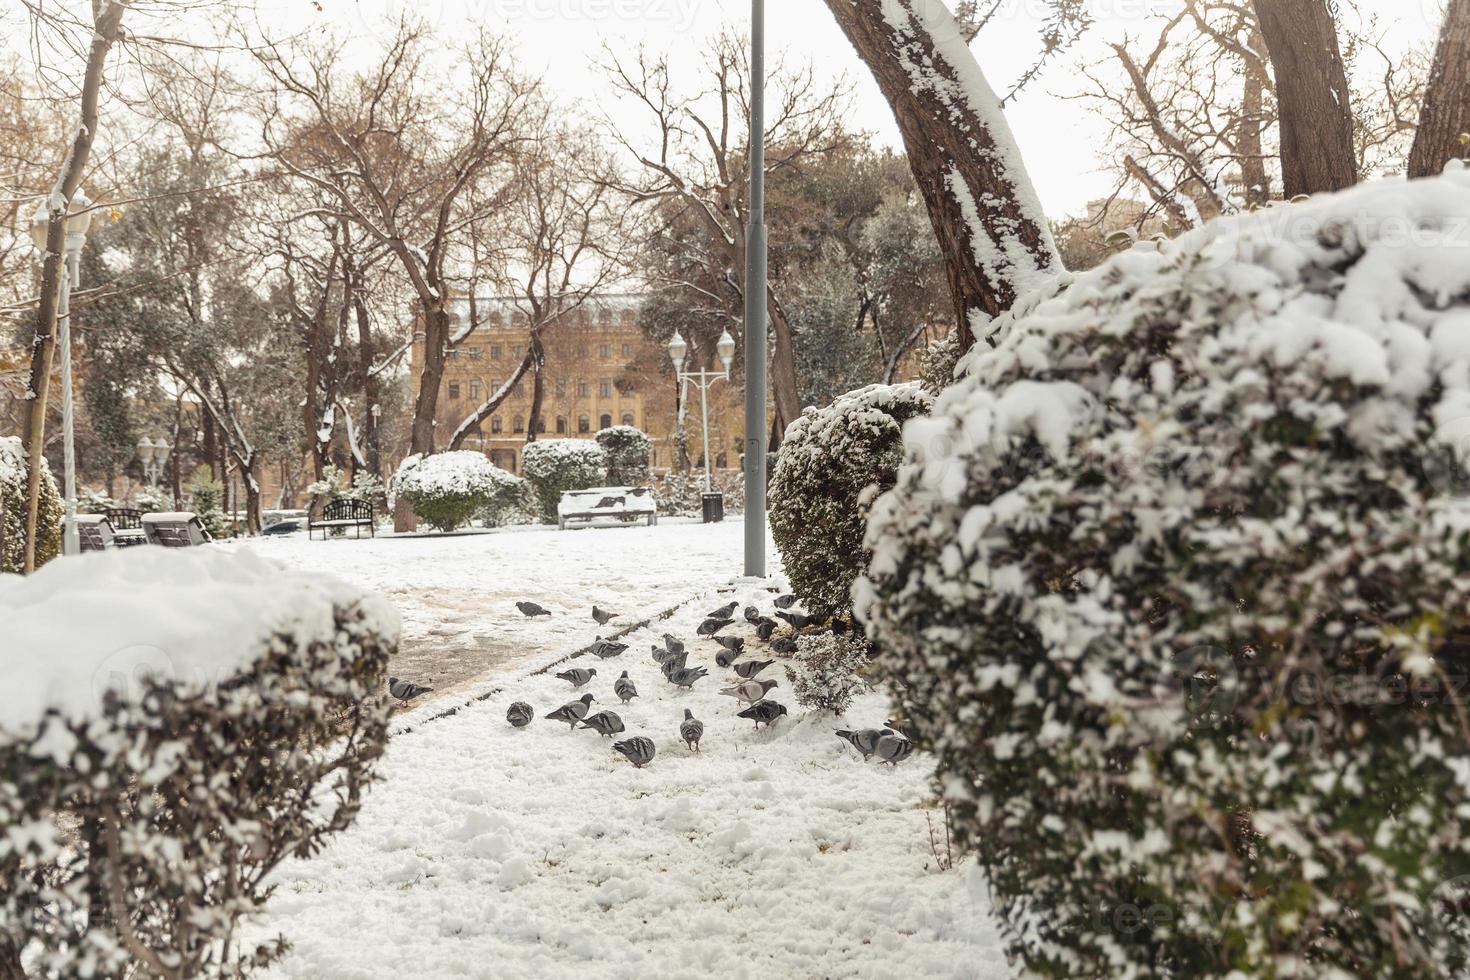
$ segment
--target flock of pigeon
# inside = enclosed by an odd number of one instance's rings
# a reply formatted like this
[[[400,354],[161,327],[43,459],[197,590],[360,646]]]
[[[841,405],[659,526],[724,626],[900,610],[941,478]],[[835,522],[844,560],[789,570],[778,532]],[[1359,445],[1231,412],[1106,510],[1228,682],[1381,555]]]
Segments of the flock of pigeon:
[[[697,629],[698,636],[712,638],[720,647],[714,660],[719,668],[731,670],[737,679],[719,692],[744,706],[736,715],[753,721],[757,730],[764,724],[768,727],[789,712],[786,706],[767,697],[780,683],[757,676],[774,664],[775,660],[745,659],[745,639],[717,634],[733,624],[740,603],[733,601],[709,613]],[[882,763],[897,764],[912,755],[913,745],[906,733],[890,720],[883,729],[840,730],[835,733],[854,747],[866,762],[876,755]],[[591,713],[594,694],[585,693],[544,716],[546,720],[569,724],[569,730],[592,730],[607,738],[626,731],[621,717],[611,709]],[[652,657],[669,685],[688,690],[710,673],[704,666],[689,667],[687,646],[671,634],[663,634],[663,646],[652,645]],[[742,615],[774,653],[795,653],[795,639],[789,636],[773,637],[780,623],[761,614],[755,606],[746,606]],[[640,769],[653,762],[657,749],[652,739],[638,736],[613,743],[613,748]],[[799,632],[827,623],[821,618],[791,611],[797,597],[785,594],[775,600],[776,614]],[[699,752],[705,726],[686,708],[678,730],[680,742],[693,752]],[[576,690],[586,687],[598,674],[597,668],[572,667],[555,675]],[[389,692],[403,704],[433,689],[390,677]],[[535,713],[531,705],[518,700],[510,705],[505,718],[514,728],[525,728],[533,722]],[[622,656],[629,646],[598,636],[589,652],[604,661]],[[626,669],[613,681],[613,694],[624,706],[640,695]],[[516,602],[517,609],[528,618],[553,615],[550,611],[531,601]],[[605,626],[618,616],[594,606],[590,615],[599,626]],[[840,620],[832,620],[827,628],[840,633],[849,628]]]

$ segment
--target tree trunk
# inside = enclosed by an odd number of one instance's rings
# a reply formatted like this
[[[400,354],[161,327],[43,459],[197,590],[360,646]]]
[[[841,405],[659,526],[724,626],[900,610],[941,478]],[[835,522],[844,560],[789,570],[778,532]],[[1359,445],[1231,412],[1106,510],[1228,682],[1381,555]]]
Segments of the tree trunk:
[[[1415,178],[1438,175],[1450,160],[1464,158],[1470,150],[1459,141],[1462,134],[1470,133],[1470,0],[1451,0],[1438,43],[1426,91],[1418,128],[1409,161],[1409,177]]]
[[[1324,0],[1253,0],[1272,65],[1278,104],[1284,193],[1288,199],[1300,195],[1335,191],[1354,185],[1358,178],[1352,127],[1351,101],[1333,15]]]
[[[377,478],[383,478],[378,422],[379,401],[378,386],[373,370],[377,353],[371,329],[371,323],[363,289],[361,274],[355,266],[347,265],[347,283],[351,292],[356,321],[359,347],[359,375],[358,380],[364,408],[362,448],[368,470]]]
[[[57,315],[61,283],[66,217],[88,163],[98,125],[98,105],[107,55],[119,35],[121,22],[128,0],[103,5],[98,9],[82,84],[80,122],[47,204],[49,209],[46,248],[32,351],[29,396],[24,443],[28,463],[24,553],[24,570],[27,574],[35,570],[35,544],[44,458],[46,414],[57,333]]]
[[[783,438],[787,427],[801,416],[802,407],[795,365],[794,334],[788,317],[772,290],[768,290],[768,307],[774,341],[772,345],[771,358],[772,391],[778,431]]]
[[[537,330],[532,330],[529,344],[528,356],[533,374],[533,390],[529,418],[527,424],[527,444],[535,442],[538,435],[538,424],[544,400],[544,376],[545,354]]]
[[[437,402],[444,371],[446,343],[449,337],[449,315],[440,303],[421,303],[424,332],[424,351],[411,434],[410,453],[429,455],[434,452]]]
[[[965,42],[961,27],[943,3],[932,0],[826,0],[830,11],[874,76],[895,114],[913,171],[944,255],[961,345],[967,349],[1016,298],[1064,269],[1048,225],[999,103]]]

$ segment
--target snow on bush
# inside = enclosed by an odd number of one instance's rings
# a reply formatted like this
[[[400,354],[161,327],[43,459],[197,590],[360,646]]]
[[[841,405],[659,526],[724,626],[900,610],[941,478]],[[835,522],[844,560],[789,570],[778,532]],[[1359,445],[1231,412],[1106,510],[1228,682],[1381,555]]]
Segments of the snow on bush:
[[[405,459],[394,476],[394,494],[408,501],[419,518],[440,531],[451,531],[466,524],[482,511],[513,500],[521,491],[521,480],[493,465],[483,453],[465,450],[440,453],[426,457],[416,454]]]
[[[575,439],[536,440],[523,449],[522,462],[523,473],[535,496],[543,520],[554,522],[557,518],[557,507],[563,492],[598,487],[605,483],[606,453],[595,441]]]
[[[610,486],[621,486],[636,487],[647,485],[649,478],[649,462],[652,444],[647,434],[634,427],[621,425],[599,430],[594,439],[605,455],[606,483]]]
[[[26,457],[20,439],[13,437],[0,438],[0,572],[20,573],[23,569],[26,532],[27,471]],[[42,469],[41,491],[39,500],[35,562],[38,567],[60,554],[64,506],[49,466]]]
[[[1165,245],[1135,249],[1030,299],[998,323],[996,350],[976,349],[929,419],[911,424],[899,484],[873,507],[871,576],[854,590],[907,718],[938,758],[941,784],[961,837],[980,852],[1012,950],[1034,972],[1055,976],[1446,976],[1465,970],[1470,864],[1470,730],[1464,721],[1465,677],[1470,674],[1470,501],[1463,495],[1470,399],[1470,174],[1381,184],[1211,225]]]
[[[844,394],[824,408],[807,408],[788,428],[772,476],[769,493],[771,530],[793,590],[812,611],[843,615],[851,608],[851,586],[868,564],[863,540],[871,494],[892,487],[902,455],[902,424],[929,411],[934,399],[915,383],[891,386],[875,385]]]
[[[792,685],[794,698],[802,707],[841,714],[845,713],[854,698],[869,687],[864,677],[870,662],[868,642],[860,632],[849,632],[842,635],[823,633],[797,635],[797,653],[785,665],[785,672]]]
[[[236,976],[267,963],[281,952],[283,941],[241,948],[236,925],[262,907],[269,892],[262,879],[286,857],[310,855],[353,820],[386,742],[387,708],[377,694],[399,633],[396,612],[381,599],[319,574],[297,573],[245,551],[144,548],[95,554],[53,563],[29,578],[0,579],[0,621],[5,623],[5,684],[0,689],[0,976]]]

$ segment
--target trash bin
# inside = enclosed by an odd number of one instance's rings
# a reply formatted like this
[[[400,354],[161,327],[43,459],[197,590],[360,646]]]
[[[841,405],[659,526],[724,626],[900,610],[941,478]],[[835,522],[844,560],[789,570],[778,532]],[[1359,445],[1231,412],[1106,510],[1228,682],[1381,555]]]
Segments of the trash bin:
[[[718,523],[723,521],[724,515],[723,494],[718,492],[702,494],[703,516],[704,523]]]

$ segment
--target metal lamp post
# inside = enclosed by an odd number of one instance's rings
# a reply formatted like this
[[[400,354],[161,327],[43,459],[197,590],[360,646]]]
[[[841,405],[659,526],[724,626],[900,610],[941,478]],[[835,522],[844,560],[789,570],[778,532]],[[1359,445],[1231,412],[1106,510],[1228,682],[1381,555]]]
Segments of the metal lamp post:
[[[63,555],[74,555],[80,553],[79,536],[76,518],[76,480],[70,314],[69,305],[72,288],[79,284],[81,254],[92,217],[90,200],[79,189],[71,198],[65,226],[63,268],[57,312],[58,339],[61,355],[65,513],[63,541]],[[46,248],[50,206],[49,200],[42,199],[35,213],[29,229],[33,243],[44,254]]]
[[[745,427],[746,449],[744,456],[745,486],[745,577],[762,578],[766,577],[766,445],[765,440],[767,385],[767,237],[764,217],[765,61],[765,0],[752,0],[751,64],[750,213],[746,236],[747,261],[745,299]]]
[[[157,487],[162,478],[168,457],[173,447],[161,436],[155,441],[144,435],[138,444],[138,453],[143,466],[145,479],[151,487]]]
[[[701,396],[705,474],[705,493],[713,493],[709,432],[709,423],[707,392],[716,381],[728,381],[735,349],[735,342],[728,331],[724,332],[717,343],[717,352],[724,367],[723,371],[700,370],[687,372],[683,366],[689,347],[677,330],[667,347],[675,369],[676,379],[682,383],[691,383],[697,387]]]

